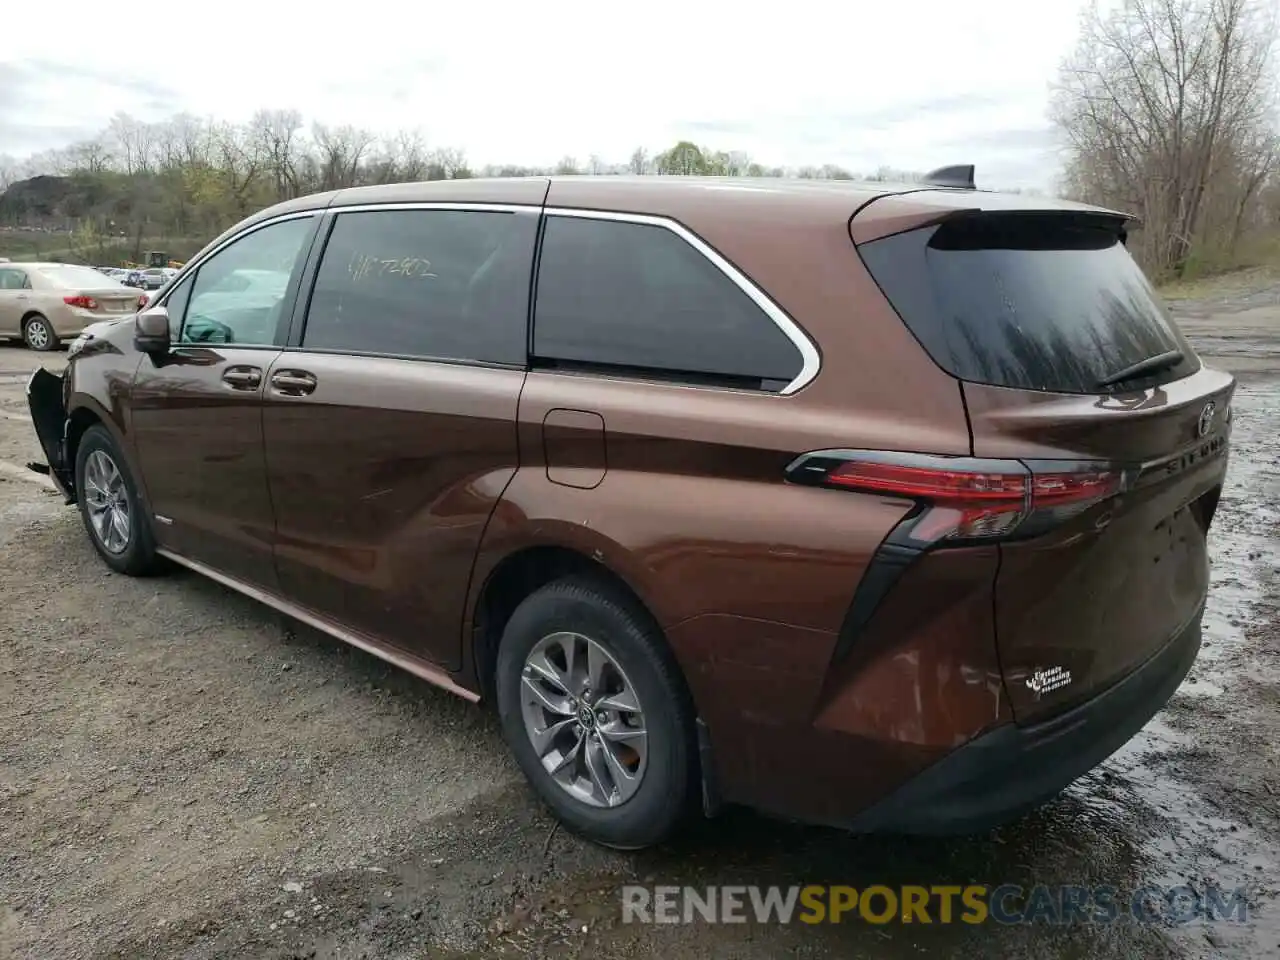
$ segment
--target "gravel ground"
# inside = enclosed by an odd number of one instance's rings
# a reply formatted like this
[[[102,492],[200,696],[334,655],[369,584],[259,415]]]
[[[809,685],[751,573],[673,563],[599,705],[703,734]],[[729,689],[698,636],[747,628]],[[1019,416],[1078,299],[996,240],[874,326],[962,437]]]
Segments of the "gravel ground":
[[[1280,956],[1280,631],[1276,628],[1280,588],[1280,285],[1174,306],[1200,350],[1241,376],[1232,467],[1213,537],[1214,581],[1202,658],[1170,706],[1114,758],[1041,811],[987,836],[938,842],[859,837],[778,823],[733,810],[664,850],[635,855],[607,853],[555,830],[507,760],[493,717],[189,573],[139,581],[111,574],[94,556],[73,510],[22,464],[39,456],[21,394],[27,371],[63,360],[0,346],[0,956],[28,958],[450,958],[499,956],[736,958],[901,956],[1108,957]],[[1246,885],[1252,916],[1247,924],[1057,928],[982,926],[622,925],[618,903],[620,883],[940,883],[965,882]]]

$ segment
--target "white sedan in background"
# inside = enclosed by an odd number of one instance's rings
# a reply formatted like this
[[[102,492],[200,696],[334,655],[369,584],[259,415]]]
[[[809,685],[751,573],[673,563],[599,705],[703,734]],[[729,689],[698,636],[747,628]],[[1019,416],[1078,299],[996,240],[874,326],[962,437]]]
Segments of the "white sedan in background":
[[[90,267],[56,263],[28,263],[0,262],[0,338],[22,339],[30,349],[45,351],[55,349],[64,339],[73,338],[91,323],[120,318],[137,312],[149,300],[146,296]]]

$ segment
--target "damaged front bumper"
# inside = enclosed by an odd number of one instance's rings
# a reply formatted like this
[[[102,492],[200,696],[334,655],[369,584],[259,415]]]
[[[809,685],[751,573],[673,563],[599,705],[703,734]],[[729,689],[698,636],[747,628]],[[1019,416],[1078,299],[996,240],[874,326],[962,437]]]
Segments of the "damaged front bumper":
[[[66,460],[68,423],[64,398],[64,377],[41,368],[33,373],[27,384],[28,404],[34,428],[46,458],[46,463],[31,462],[26,465],[33,471],[50,477],[68,505],[75,502],[74,466]]]

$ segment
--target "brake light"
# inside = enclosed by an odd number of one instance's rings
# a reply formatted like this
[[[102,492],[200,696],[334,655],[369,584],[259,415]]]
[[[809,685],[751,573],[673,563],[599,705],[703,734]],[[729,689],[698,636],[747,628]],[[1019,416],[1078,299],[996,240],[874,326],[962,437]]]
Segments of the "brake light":
[[[138,297],[138,309],[141,310],[145,308],[149,302],[149,297],[144,294]]]
[[[91,310],[95,310],[99,307],[97,300],[91,297],[83,295],[64,296],[64,302],[71,306]]]
[[[909,516],[901,531],[902,538],[917,545],[1026,536],[1042,532],[1121,492],[1125,484],[1124,471],[1107,464],[1086,462],[1046,463],[852,451],[823,451],[803,456],[788,467],[788,480],[913,500],[920,509]]]

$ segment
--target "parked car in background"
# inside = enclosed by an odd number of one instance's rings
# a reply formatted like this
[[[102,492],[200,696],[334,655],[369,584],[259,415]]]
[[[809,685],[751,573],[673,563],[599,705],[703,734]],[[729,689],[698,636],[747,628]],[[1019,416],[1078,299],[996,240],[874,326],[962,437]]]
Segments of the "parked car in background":
[[[634,849],[666,838],[689,812],[731,800],[794,818],[867,830],[950,833],[984,830],[1044,801],[1117,750],[1168,700],[1195,660],[1209,579],[1206,543],[1225,478],[1234,378],[1202,364],[1127,251],[1128,216],[1092,206],[974,190],[970,170],[914,184],[626,177],[448,181],[351,189],[289,201],[248,218],[205,247],[134,321],[96,327],[75,349],[62,376],[38,370],[29,384],[30,412],[52,473],[109,568],[143,575],[167,557],[471,700],[494,700],[506,741],[535,790],[566,825],[603,844]]]
[[[78,335],[90,323],[134,314],[147,301],[136,292],[91,267],[56,263],[11,263],[0,264],[0,337],[21,338],[31,349],[52,351],[64,339]]]
[[[156,290],[163,286],[170,278],[173,274],[166,268],[151,267],[141,270],[140,273],[142,284],[142,289],[149,290]]]

